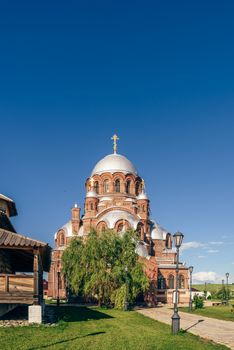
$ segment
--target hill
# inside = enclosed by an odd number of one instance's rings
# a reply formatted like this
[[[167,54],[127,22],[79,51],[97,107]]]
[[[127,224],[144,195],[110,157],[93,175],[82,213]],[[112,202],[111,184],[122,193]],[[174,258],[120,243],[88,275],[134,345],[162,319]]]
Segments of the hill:
[[[216,293],[218,291],[222,288],[222,284],[206,284],[206,286],[205,288],[205,284],[193,284],[193,288],[195,288],[199,290],[200,291],[204,291],[205,289],[206,288],[206,290],[212,293]],[[229,290],[233,292],[234,294],[234,285],[232,284],[230,285],[229,286]]]

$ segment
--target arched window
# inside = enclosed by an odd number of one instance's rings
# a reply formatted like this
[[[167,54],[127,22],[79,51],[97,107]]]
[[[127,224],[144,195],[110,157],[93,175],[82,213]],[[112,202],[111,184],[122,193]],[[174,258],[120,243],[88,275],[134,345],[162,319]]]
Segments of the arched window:
[[[131,180],[127,180],[126,185],[126,193],[129,194],[130,192]]]
[[[145,212],[145,205],[143,205],[142,208],[142,212]]]
[[[120,191],[120,181],[118,178],[115,182],[115,192],[119,193]]]
[[[137,228],[137,232],[142,236],[144,232],[144,228],[142,223],[138,223]]]
[[[166,248],[171,249],[172,247],[171,235],[169,234],[167,234],[166,239]]]
[[[123,232],[124,228],[124,227],[123,223],[120,223],[117,227],[117,232]]]
[[[174,275],[170,274],[172,275],[169,275],[168,284],[168,288],[170,289],[174,289]]]
[[[99,193],[99,183],[97,180],[94,184],[94,190],[98,195]]]
[[[106,223],[103,221],[102,221],[98,223],[97,227],[97,231],[100,232],[104,232],[107,228]]]
[[[179,275],[179,289],[184,289],[184,276],[183,275]]]
[[[135,186],[135,190],[137,197],[139,194],[140,183],[138,181]]]
[[[165,278],[163,276],[159,276],[158,281],[158,289],[165,289]]]
[[[93,210],[93,203],[91,203],[90,206],[90,210]]]
[[[60,244],[62,247],[65,243],[64,235],[62,232],[60,235]]]
[[[107,180],[105,180],[103,186],[104,189],[104,193],[108,193],[109,191],[109,181]]]

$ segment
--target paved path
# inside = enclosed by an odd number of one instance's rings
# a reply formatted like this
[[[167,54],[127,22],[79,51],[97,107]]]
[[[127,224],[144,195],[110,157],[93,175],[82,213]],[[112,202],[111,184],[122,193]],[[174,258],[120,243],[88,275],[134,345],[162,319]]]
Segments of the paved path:
[[[234,322],[230,321],[225,321],[212,318],[204,317],[200,315],[193,315],[183,312],[179,312],[181,319],[181,328],[201,337],[225,345],[230,348],[234,350]],[[140,313],[146,316],[167,324],[171,324],[171,318],[173,310],[166,307],[160,307],[156,308],[144,309],[136,310]],[[196,323],[200,320],[203,320],[203,322]],[[193,328],[187,329],[192,326]]]

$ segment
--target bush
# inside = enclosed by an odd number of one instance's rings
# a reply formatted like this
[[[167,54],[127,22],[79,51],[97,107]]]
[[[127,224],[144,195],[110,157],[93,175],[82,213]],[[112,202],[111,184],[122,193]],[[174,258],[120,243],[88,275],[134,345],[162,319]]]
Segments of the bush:
[[[202,297],[200,296],[195,295],[193,301],[195,308],[196,309],[200,309],[204,307],[204,301]]]
[[[207,300],[211,300],[212,298],[212,296],[210,294],[207,298]]]
[[[124,284],[118,289],[113,292],[111,296],[111,300],[114,305],[116,309],[123,310],[125,305],[127,294],[126,285]]]

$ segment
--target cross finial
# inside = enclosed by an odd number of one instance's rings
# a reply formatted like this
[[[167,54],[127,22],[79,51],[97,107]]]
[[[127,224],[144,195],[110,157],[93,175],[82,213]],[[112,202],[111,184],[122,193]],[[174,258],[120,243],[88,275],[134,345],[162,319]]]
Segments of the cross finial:
[[[119,137],[115,134],[114,134],[111,139],[113,140],[114,148],[113,146],[114,152],[115,155],[117,152],[117,142],[119,139]]]

